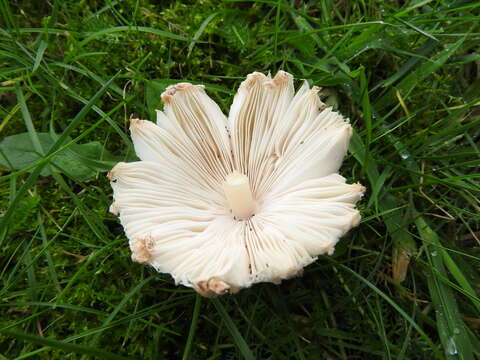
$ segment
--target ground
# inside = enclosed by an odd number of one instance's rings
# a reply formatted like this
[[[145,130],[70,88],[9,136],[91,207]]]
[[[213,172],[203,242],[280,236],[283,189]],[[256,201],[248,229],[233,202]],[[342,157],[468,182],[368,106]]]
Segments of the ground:
[[[285,1],[104,1],[0,1],[0,247],[0,359],[378,359],[472,359],[480,357],[480,200],[480,53],[480,3],[473,1]],[[322,98],[349,118],[355,132],[341,172],[351,182],[362,182],[368,190],[360,205],[362,224],[342,238],[333,256],[320,257],[302,276],[277,285],[261,283],[234,295],[205,300],[189,288],[177,287],[169,276],[132,261],[122,226],[108,211],[112,194],[106,173],[116,162],[136,159],[128,133],[129,117],[154,118],[154,109],[162,107],[159,95],[168,84],[184,80],[203,84],[226,113],[239,82],[251,71],[274,72],[281,69],[322,88]]]

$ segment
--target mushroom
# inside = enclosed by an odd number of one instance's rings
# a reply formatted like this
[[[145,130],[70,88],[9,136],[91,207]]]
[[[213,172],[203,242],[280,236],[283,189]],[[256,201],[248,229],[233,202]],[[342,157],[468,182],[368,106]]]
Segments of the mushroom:
[[[169,86],[161,96],[165,105],[163,111],[157,111],[157,123],[137,119],[131,120],[130,129],[136,153],[142,161],[118,164],[109,172],[114,200],[110,210],[118,215],[128,238],[134,261],[151,265],[159,272],[171,274],[175,282],[193,288],[205,297],[235,292],[258,282],[279,282],[302,273],[303,267],[315,261],[320,254],[332,254],[340,237],[361,221],[355,205],[366,189],[359,184],[348,184],[338,172],[347,150],[352,131],[350,124],[339,114],[321,102],[318,87],[309,88],[307,81],[295,94],[292,75],[280,70],[274,78],[257,72],[248,75],[235,96],[227,119],[219,107],[206,93],[203,86],[184,83]]]

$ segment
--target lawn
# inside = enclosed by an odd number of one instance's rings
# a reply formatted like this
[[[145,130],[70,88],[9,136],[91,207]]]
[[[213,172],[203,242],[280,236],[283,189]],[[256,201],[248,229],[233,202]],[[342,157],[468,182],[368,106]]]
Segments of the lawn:
[[[353,1],[338,0],[172,1],[135,0],[25,1],[0,0],[0,359],[480,359],[480,3],[476,1],[405,0]],[[321,99],[349,118],[355,132],[341,170],[349,183],[360,182],[368,189],[359,206],[362,223],[341,239],[333,256],[323,256],[305,269],[304,275],[278,284],[260,283],[233,295],[204,299],[187,287],[176,286],[172,278],[131,260],[128,241],[117,218],[108,211],[113,195],[106,174],[116,162],[136,160],[128,129],[130,117],[152,120],[162,106],[160,94],[168,85],[183,81],[205,84],[208,93],[227,114],[238,84],[253,70],[273,74],[282,69],[294,75],[297,88],[303,79],[322,88]]]

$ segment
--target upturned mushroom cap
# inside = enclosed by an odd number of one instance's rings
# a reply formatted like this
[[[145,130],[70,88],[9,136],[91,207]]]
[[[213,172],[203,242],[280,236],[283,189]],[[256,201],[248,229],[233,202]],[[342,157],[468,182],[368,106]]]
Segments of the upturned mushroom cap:
[[[157,123],[135,119],[131,121],[130,131],[139,162],[117,164],[108,175],[115,195],[111,211],[118,215],[129,240],[133,260],[149,264],[160,272],[171,274],[177,283],[194,288],[202,295],[209,296],[231,293],[258,282],[277,282],[297,275],[320,254],[332,254],[339,239],[351,228],[359,224],[360,216],[355,205],[366,189],[358,184],[347,184],[338,171],[347,150],[352,131],[350,124],[340,114],[325,106],[318,97],[319,87],[310,89],[306,81],[295,94],[292,75],[281,71],[273,78],[254,72],[240,85],[227,118],[215,102],[208,97],[203,86],[182,83],[168,87],[162,96],[165,106],[164,111],[157,111]]]

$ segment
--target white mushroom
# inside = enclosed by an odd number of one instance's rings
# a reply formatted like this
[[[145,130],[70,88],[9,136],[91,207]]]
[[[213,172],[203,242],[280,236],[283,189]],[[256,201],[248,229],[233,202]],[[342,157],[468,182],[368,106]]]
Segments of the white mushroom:
[[[130,131],[139,162],[117,164],[108,175],[115,195],[111,210],[118,214],[130,243],[133,260],[149,264],[160,272],[171,274],[177,283],[194,288],[204,296],[233,292],[258,282],[277,282],[297,275],[320,254],[332,254],[336,243],[350,228],[359,225],[360,215],[354,206],[364,193],[364,187],[359,184],[346,184],[345,179],[337,173],[347,150],[352,131],[348,121],[320,101],[317,86],[310,89],[306,81],[295,95],[292,75],[281,71],[273,78],[260,73],[251,73],[242,83],[234,100],[227,120],[216,103],[207,96],[203,86],[182,83],[168,87],[162,95],[165,109],[157,112],[157,124],[137,119],[131,121]]]

